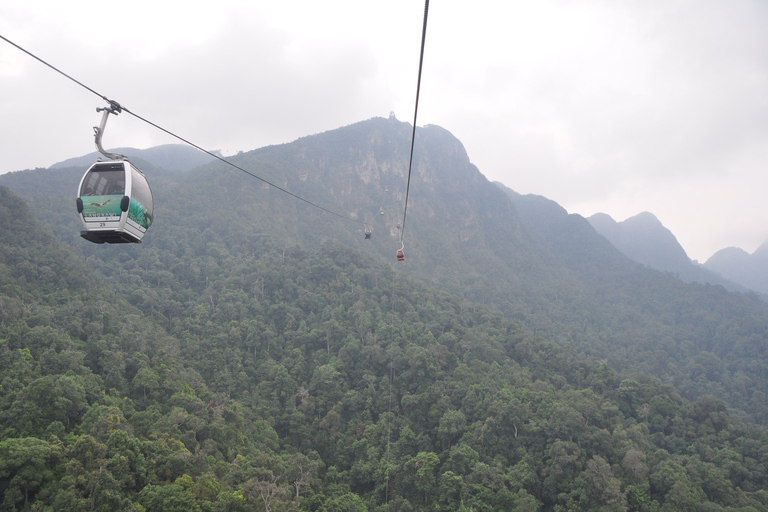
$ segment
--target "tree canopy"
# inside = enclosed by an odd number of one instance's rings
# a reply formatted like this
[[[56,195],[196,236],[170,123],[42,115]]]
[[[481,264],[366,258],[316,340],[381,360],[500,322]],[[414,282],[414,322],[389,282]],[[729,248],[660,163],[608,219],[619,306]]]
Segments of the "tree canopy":
[[[0,326],[0,487],[6,510],[118,510],[267,511],[523,510],[768,510],[767,432],[730,412],[724,402],[707,395],[687,401],[670,385],[644,374],[621,374],[604,363],[586,360],[527,331],[494,309],[459,299],[408,278],[396,267],[379,263],[361,251],[330,242],[313,251],[260,238],[224,245],[217,235],[180,239],[84,261],[55,241],[32,218],[29,243],[19,236],[0,237],[0,250],[15,257],[3,259],[3,317]],[[23,203],[5,191],[2,202],[24,213]],[[44,264],[58,271],[40,275]],[[38,269],[36,280],[25,269]]]

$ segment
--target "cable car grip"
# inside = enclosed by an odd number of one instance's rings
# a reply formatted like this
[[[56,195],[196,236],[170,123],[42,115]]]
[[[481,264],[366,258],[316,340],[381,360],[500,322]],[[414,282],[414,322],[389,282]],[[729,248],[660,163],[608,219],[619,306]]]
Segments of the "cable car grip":
[[[122,155],[106,152],[102,146],[102,139],[109,114],[112,113],[116,115],[122,111],[122,107],[118,103],[108,99],[110,106],[108,107],[97,107],[96,112],[103,112],[101,122],[99,127],[94,127],[95,137],[95,143],[99,152],[110,160],[121,160],[126,158]]]

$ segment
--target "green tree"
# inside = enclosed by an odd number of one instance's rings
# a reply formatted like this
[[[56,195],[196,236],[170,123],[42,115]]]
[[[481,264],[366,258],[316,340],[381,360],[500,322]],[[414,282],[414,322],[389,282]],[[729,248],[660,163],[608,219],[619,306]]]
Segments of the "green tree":
[[[160,511],[167,512],[201,512],[201,509],[191,493],[185,491],[182,485],[175,484],[155,485],[148,485],[142,489],[138,496],[138,501],[144,508],[148,512]]]
[[[157,389],[160,384],[160,377],[154,370],[148,367],[141,367],[138,371],[132,381],[132,386],[136,389],[141,389],[143,393],[143,398],[146,400],[149,394],[153,389]]]
[[[346,493],[338,497],[327,500],[322,509],[323,512],[367,512],[368,509],[360,496],[354,493]]]
[[[430,495],[434,494],[437,480],[436,473],[436,469],[439,464],[439,458],[434,452],[421,452],[416,455],[412,462],[415,472],[415,482],[416,488],[423,492],[424,501],[425,505],[429,503],[429,499]]]
[[[440,419],[439,425],[437,431],[438,437],[441,441],[444,447],[450,449],[453,444],[457,442],[466,429],[466,418],[463,412],[459,410],[447,410]]]
[[[61,446],[34,438],[17,438],[0,441],[0,479],[5,482],[8,488],[5,498],[4,506],[14,510],[17,495],[23,499],[25,508],[29,502],[31,495],[52,478],[54,466],[62,454]],[[21,492],[14,492],[14,489]]]

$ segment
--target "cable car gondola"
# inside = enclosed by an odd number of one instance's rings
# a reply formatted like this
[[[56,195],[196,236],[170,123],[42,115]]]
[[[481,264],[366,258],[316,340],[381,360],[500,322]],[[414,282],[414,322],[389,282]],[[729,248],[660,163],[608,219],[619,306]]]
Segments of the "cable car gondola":
[[[153,200],[151,190],[146,179],[140,169],[127,160],[110,160],[95,163],[87,170],[81,181],[77,201],[77,209],[83,223],[85,230],[80,233],[83,238],[95,243],[139,243],[153,221]]]
[[[401,248],[397,250],[396,255],[397,260],[400,261],[404,261],[405,257],[404,252],[404,245],[401,241]]]
[[[139,243],[153,221],[153,196],[148,183],[142,171],[123,156],[105,152],[101,145],[101,139],[109,112],[116,114],[120,111],[119,105],[113,102],[110,107],[102,109],[104,113],[100,127],[95,129],[97,149],[110,160],[96,162],[86,171],[80,182],[76,204],[85,230],[79,234],[85,239],[94,243]]]

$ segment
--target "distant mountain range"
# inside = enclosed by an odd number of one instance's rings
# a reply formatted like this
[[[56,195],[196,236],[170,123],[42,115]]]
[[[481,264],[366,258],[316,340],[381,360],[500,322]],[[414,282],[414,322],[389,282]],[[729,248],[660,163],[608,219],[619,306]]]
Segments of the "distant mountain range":
[[[768,241],[762,245],[751,255],[742,249],[734,247],[723,249],[714,254],[704,265],[708,269],[719,274],[732,281],[764,294],[768,294]]]
[[[187,145],[179,144],[168,144],[145,149],[139,149],[128,147],[114,148],[107,151],[117,154],[123,155],[129,158],[151,163],[155,167],[164,169],[168,171],[186,171],[209,163],[215,159],[207,154]],[[105,159],[100,153],[94,152],[83,156],[72,158],[53,164],[50,169],[58,169],[70,167],[87,167],[100,158]]]
[[[702,265],[691,260],[670,230],[665,227],[652,213],[644,212],[618,223],[606,213],[598,213],[588,218],[589,222],[597,232],[606,238],[618,249],[629,258],[652,268],[675,275],[685,282],[695,282],[721,285],[732,291],[741,291],[752,290],[768,301],[768,244],[765,244],[752,255],[741,249],[733,247],[724,249],[718,252]]]
[[[596,232],[603,236],[615,247],[630,259],[654,269],[671,273],[686,282],[697,282],[721,285],[732,291],[752,290],[768,298],[768,243],[751,255],[741,249],[732,247],[721,250],[702,265],[692,261],[674,235],[651,212],[643,212],[619,223],[605,213],[597,213],[587,219]],[[184,144],[168,144],[145,149],[127,147],[113,148],[108,151],[125,155],[146,168],[174,172],[184,172],[209,164],[215,160],[209,155]],[[549,201],[551,208],[556,209],[560,206],[540,196],[520,196],[500,183],[496,183],[509,194],[518,207],[523,209],[536,203],[540,206]],[[78,157],[71,158],[54,164],[49,169],[61,169],[73,167],[87,167],[94,161],[102,157],[97,151]]]

